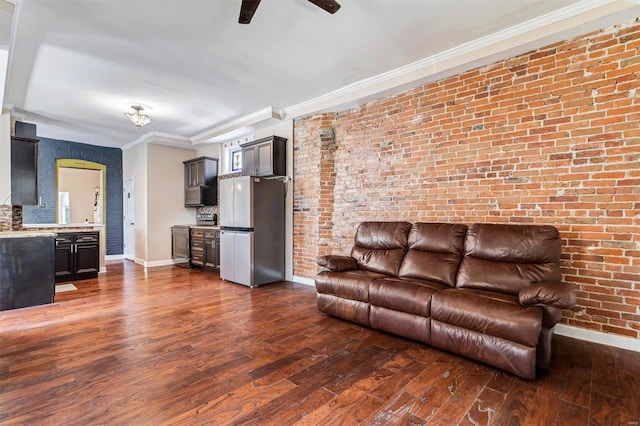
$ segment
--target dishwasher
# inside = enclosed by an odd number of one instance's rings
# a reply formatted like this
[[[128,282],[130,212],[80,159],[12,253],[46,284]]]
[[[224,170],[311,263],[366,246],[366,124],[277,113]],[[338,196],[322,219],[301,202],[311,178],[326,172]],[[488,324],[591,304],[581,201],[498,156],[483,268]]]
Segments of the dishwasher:
[[[190,268],[190,240],[189,233],[191,228],[187,225],[175,225],[171,227],[172,233],[172,258],[175,265],[186,268]]]

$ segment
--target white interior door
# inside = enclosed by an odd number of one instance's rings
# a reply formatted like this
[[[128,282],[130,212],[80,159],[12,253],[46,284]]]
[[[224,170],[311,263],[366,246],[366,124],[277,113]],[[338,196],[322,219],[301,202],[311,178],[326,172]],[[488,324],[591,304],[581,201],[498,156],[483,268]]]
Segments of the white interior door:
[[[124,255],[125,259],[135,260],[135,219],[134,215],[135,211],[134,196],[134,178],[131,177],[124,180],[123,191],[123,199],[124,241],[123,240],[124,248]]]

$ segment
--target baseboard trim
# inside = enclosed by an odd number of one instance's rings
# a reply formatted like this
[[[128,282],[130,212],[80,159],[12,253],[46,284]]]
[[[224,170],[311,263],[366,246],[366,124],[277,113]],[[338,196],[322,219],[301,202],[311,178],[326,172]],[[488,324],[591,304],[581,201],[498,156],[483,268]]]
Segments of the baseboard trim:
[[[106,261],[120,260],[124,260],[125,258],[123,254],[118,254],[120,255],[106,255],[105,258]]]
[[[297,276],[296,277],[294,274],[292,282],[293,281],[297,283],[315,287],[315,283],[313,279]]]
[[[145,261],[143,261],[142,265],[146,268],[150,268],[154,267],[165,266],[174,265],[175,263],[173,259],[168,259],[170,260],[153,261],[149,262]]]
[[[618,335],[591,330],[562,324],[557,324],[554,329],[554,333],[560,335],[574,338],[591,342],[638,352],[640,352],[640,340]]]
[[[107,268],[105,267],[100,267],[99,269],[99,273],[105,273],[107,272]]]

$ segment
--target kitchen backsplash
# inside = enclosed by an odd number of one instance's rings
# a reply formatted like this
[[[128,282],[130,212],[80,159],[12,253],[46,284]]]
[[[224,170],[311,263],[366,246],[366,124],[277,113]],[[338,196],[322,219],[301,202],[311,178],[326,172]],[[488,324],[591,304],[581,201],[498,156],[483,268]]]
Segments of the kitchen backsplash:
[[[22,210],[22,206],[0,205],[0,231],[21,230],[23,225]]]
[[[196,210],[196,214],[213,214],[211,213],[218,215],[219,213],[219,207],[217,206],[206,206],[202,207],[197,207]]]

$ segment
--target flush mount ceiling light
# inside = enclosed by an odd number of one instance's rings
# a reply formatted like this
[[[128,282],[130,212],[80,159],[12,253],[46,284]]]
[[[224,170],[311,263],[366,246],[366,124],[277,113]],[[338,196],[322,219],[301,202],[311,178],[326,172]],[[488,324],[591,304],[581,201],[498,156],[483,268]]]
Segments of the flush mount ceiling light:
[[[138,105],[131,105],[131,108],[136,112],[130,113],[124,113],[125,117],[126,116],[139,128],[151,122],[151,120],[149,116],[141,113],[145,110],[142,106]]]

